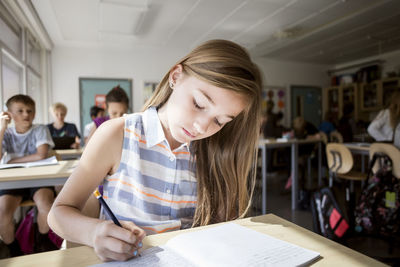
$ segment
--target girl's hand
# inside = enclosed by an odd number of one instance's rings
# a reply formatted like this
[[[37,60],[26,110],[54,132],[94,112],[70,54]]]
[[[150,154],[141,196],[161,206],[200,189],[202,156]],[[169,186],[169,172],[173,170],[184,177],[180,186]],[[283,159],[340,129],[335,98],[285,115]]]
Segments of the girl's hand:
[[[127,221],[120,221],[122,228],[116,225],[110,220],[100,222],[96,227],[93,243],[94,249],[98,257],[103,261],[111,261],[115,260],[120,261],[125,261],[139,254],[138,250],[142,247],[142,241],[146,234],[145,234],[144,230],[135,225],[133,222]]]
[[[71,147],[73,149],[78,149],[80,146],[80,144],[75,142],[76,143],[71,144],[70,148]]]
[[[11,122],[11,115],[10,117],[9,113],[5,112],[1,112],[0,115],[0,131],[3,130],[5,130],[10,122]]]

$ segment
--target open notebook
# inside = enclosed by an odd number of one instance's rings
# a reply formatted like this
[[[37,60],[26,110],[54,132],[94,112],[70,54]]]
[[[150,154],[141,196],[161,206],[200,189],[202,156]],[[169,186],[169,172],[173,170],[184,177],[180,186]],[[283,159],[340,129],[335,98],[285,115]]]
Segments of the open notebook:
[[[53,156],[42,160],[30,162],[22,163],[1,164],[0,165],[0,169],[12,168],[23,167],[33,167],[38,166],[53,165],[58,164],[58,162],[55,156]]]
[[[269,236],[239,225],[234,223],[229,223],[199,231],[190,232],[178,235],[169,240],[165,245],[150,248],[142,252],[141,257],[137,257],[126,262],[112,262],[95,265],[97,267],[151,266],[208,266],[286,266],[304,266],[319,258],[319,253],[295,245]]]

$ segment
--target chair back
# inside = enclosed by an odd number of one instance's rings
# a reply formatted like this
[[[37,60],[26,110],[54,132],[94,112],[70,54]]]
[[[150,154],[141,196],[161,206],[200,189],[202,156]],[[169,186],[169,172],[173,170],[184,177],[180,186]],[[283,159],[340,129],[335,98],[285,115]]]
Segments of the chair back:
[[[327,134],[321,131],[319,133],[321,140],[324,144],[327,144],[328,142],[328,138]]]
[[[391,144],[385,143],[373,143],[370,147],[370,159],[372,159],[373,155],[376,153],[382,153],[386,155],[391,159],[392,163],[392,173],[396,178],[400,179],[400,151],[398,148]],[[380,164],[378,160],[374,165],[373,168],[373,172],[376,173],[380,167]]]
[[[345,145],[338,143],[328,143],[326,147],[326,153],[328,166],[330,171],[334,173],[343,174],[348,173],[352,168],[354,163],[353,161],[353,157],[350,151]]]
[[[337,143],[343,143],[343,137],[341,133],[335,130],[330,133],[330,142]]]

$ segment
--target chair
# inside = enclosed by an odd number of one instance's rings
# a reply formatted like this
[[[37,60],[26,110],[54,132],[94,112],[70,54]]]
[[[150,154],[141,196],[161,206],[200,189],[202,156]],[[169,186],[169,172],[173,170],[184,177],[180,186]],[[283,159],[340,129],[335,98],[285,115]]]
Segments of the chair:
[[[348,148],[345,145],[337,143],[328,143],[326,147],[326,152],[327,160],[329,171],[329,187],[333,187],[333,179],[336,178],[342,179],[348,182],[350,186],[346,186],[346,201],[348,205],[348,217],[350,223],[354,222],[353,217],[353,211],[355,207],[354,181],[365,181],[367,177],[366,173],[355,171],[352,170],[354,163],[352,154]]]
[[[341,133],[335,130],[331,132],[329,137],[330,141],[330,142],[337,143],[343,143],[343,137]]]
[[[396,164],[400,161],[400,151],[398,148],[391,144],[385,143],[373,143],[370,147],[370,157],[372,160],[372,158],[375,153],[382,153],[388,156],[391,160],[393,164],[392,167],[392,173],[396,178],[400,179],[400,164]],[[380,166],[380,162],[379,161],[374,164],[374,165],[372,169],[373,173],[376,173]]]

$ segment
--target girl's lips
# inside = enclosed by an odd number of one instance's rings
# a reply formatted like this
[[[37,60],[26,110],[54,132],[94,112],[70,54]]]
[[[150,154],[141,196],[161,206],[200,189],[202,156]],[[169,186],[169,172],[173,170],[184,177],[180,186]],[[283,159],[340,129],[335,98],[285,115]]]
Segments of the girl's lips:
[[[192,135],[189,131],[187,131],[184,127],[183,130],[187,136],[191,137],[189,138],[193,138],[196,136]]]

